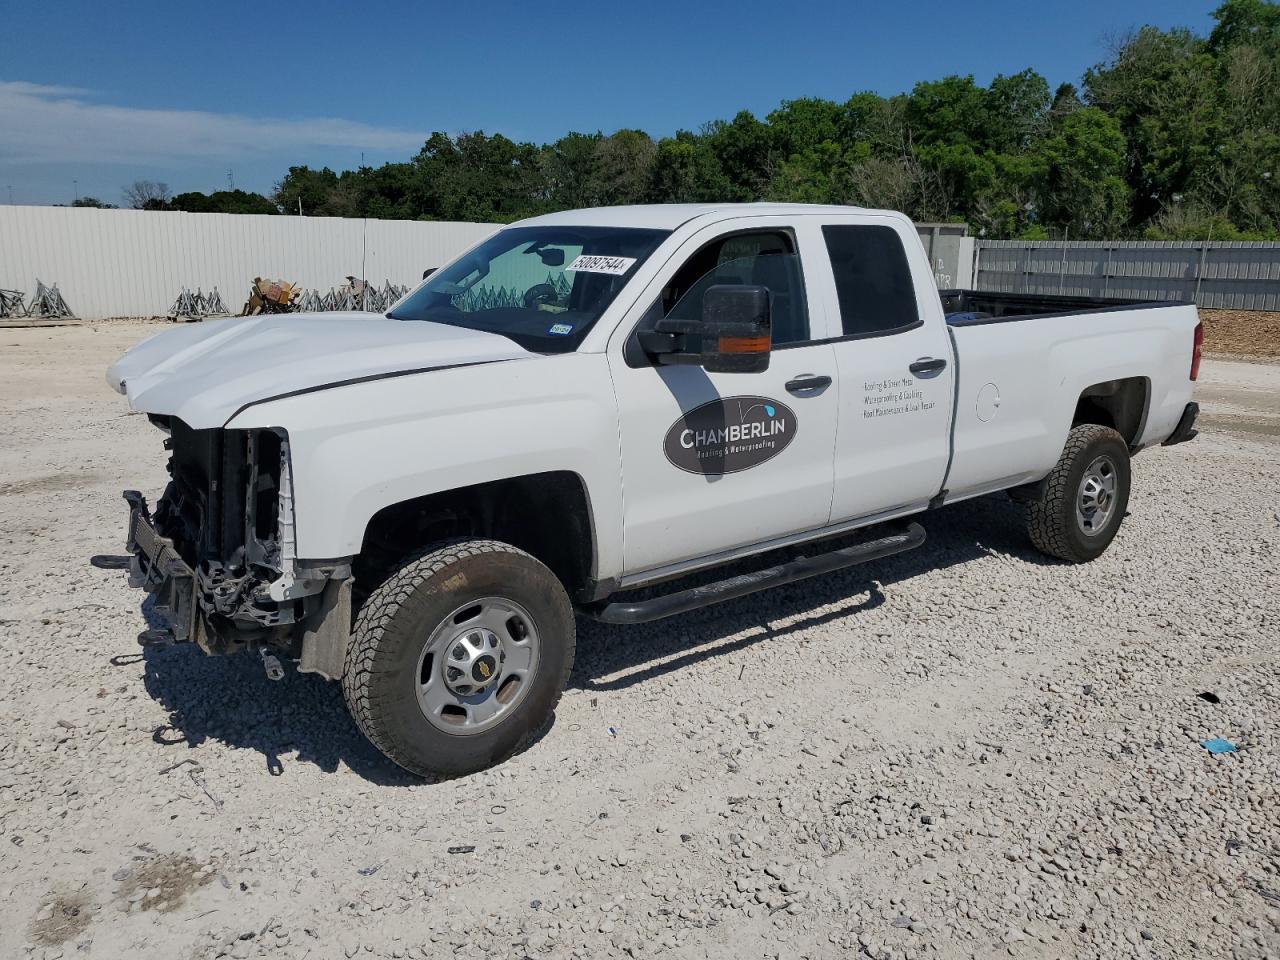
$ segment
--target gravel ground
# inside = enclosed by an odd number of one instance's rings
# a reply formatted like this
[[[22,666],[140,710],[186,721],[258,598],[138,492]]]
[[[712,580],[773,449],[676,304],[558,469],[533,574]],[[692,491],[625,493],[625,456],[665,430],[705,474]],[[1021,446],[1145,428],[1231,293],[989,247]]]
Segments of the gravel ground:
[[[294,672],[272,685],[252,658],[207,659],[191,648],[139,652],[140,596],[86,558],[121,551],[124,486],[158,494],[163,479],[161,437],[103,384],[103,368],[147,327],[112,325],[0,332],[0,403],[7,441],[0,450],[0,627],[5,663],[0,692],[0,957],[354,957],[1259,957],[1280,955],[1280,660],[1279,367],[1205,362],[1206,431],[1192,444],[1139,456],[1130,516],[1111,551],[1087,567],[1051,564],[1030,551],[1016,509],[1000,496],[949,508],[927,519],[931,543],[917,552],[642,628],[580,623],[579,660],[553,726],[537,744],[495,771],[437,785],[412,783],[361,740],[333,684]],[[1212,757],[1199,742],[1220,735],[1239,752]]]

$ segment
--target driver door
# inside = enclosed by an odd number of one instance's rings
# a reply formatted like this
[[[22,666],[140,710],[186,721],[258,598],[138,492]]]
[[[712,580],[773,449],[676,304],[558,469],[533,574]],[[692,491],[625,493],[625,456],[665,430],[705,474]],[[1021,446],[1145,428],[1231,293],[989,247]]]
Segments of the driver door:
[[[631,577],[827,525],[830,516],[838,400],[834,348],[827,342],[827,312],[808,293],[801,256],[822,240],[798,218],[758,217],[706,229],[685,243],[644,293],[610,345],[609,360],[619,408],[622,458],[624,577]],[[661,316],[700,320],[702,296],[711,285],[756,284],[769,290],[773,330],[769,369],[758,373],[709,373],[699,365],[659,365],[637,348],[636,328]]]

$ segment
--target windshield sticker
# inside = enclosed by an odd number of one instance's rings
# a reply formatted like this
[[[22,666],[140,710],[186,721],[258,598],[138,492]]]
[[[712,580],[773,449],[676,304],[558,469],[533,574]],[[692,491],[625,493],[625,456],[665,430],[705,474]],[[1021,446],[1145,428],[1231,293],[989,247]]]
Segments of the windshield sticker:
[[[554,335],[567,335],[573,333],[573,325],[564,323],[557,323],[549,326],[548,333]]]
[[[621,276],[626,273],[636,262],[636,258],[630,257],[593,255],[582,254],[563,269],[567,272],[583,272],[596,273]]]
[[[686,413],[668,428],[664,442],[664,453],[673,466],[690,473],[709,475],[732,474],[755,467],[780,454],[793,440],[798,428],[797,418],[791,408],[776,400],[754,396],[736,396],[708,402]]]

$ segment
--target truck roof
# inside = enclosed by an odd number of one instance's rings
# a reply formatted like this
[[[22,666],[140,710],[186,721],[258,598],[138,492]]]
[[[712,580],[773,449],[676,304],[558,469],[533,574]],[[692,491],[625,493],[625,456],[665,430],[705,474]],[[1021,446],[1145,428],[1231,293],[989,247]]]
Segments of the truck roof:
[[[526,226],[561,225],[630,227],[673,230],[695,218],[707,217],[711,220],[754,215],[806,214],[889,213],[889,211],[873,211],[851,206],[760,202],[746,203],[660,204],[600,207],[563,211],[526,219],[512,225]]]

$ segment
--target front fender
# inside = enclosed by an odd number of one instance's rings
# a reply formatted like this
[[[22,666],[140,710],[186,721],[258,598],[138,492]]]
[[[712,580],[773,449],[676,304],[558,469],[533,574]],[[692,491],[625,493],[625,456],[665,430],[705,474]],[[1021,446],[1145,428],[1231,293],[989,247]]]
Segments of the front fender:
[[[568,471],[580,475],[586,488],[596,540],[596,577],[612,576],[621,569],[621,493],[616,402],[604,355],[579,353],[486,364],[355,383],[249,406],[226,425],[230,428],[273,427],[286,430],[290,441],[298,556],[305,558],[329,558],[359,554],[368,522],[381,509],[410,499],[485,482],[543,472]]]

